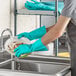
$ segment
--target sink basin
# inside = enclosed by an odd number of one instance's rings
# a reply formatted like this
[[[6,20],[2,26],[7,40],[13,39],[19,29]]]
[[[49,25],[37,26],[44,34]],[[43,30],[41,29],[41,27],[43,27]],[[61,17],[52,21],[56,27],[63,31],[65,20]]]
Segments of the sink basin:
[[[42,64],[36,63],[30,63],[24,62],[26,63],[20,62],[20,70],[26,71],[24,70],[29,71],[35,72],[33,71],[40,73],[46,74],[55,75],[62,70],[68,67],[68,65],[64,65],[53,63],[48,64],[44,64],[40,63]]]
[[[69,75],[66,75],[68,71],[70,69],[68,68],[69,66],[66,66],[66,65],[58,65],[58,64],[31,64],[31,63],[26,64],[26,63],[23,66],[21,65],[21,69],[20,70],[15,70],[16,71],[8,70],[7,69],[5,70],[5,69],[0,69],[0,76],[69,76]],[[27,66],[29,68],[29,71],[25,70]],[[38,71],[36,70],[35,69],[38,69]],[[31,64],[30,66],[29,64]],[[23,66],[25,67],[23,68]],[[34,69],[34,68],[36,68]],[[22,63],[23,64],[23,63]],[[6,65],[7,66],[7,65]],[[33,65],[33,66],[32,65]],[[32,67],[31,66],[32,66]],[[33,71],[34,70],[34,71]]]
[[[71,72],[70,71],[67,75],[66,73],[66,76],[71,76]]]
[[[18,69],[22,71],[26,71],[34,73],[47,75],[56,76],[62,76],[66,74],[70,71],[70,67],[69,60],[65,60],[60,58],[57,59],[56,57],[51,58],[53,57],[49,57],[37,56],[32,56],[34,55],[30,56],[24,59],[15,59],[18,64],[17,63],[17,67],[20,67]]]
[[[0,68],[1,68],[0,73],[1,75],[0,76],[8,76],[8,72],[10,71],[9,75],[13,74],[11,75],[16,76],[26,76],[24,75],[31,76],[35,76],[33,75],[38,76],[36,75],[40,76],[38,75],[43,76],[63,76],[69,72],[70,70],[70,65],[69,64],[64,62],[65,63],[60,62],[63,60],[59,59],[56,59],[56,63],[55,61],[55,57],[53,60],[51,57],[49,58],[50,57],[46,58],[48,57],[44,58],[46,57],[42,58],[41,56],[41,58],[37,56],[37,57],[34,58],[33,56],[31,57],[29,57],[24,59],[20,59],[16,58],[14,59],[16,63],[16,73],[15,71],[13,72],[10,70],[1,70],[4,69],[11,69],[11,63],[9,63],[1,67]],[[17,71],[21,71],[21,73],[19,72]],[[65,59],[64,61],[66,61]],[[46,61],[47,60],[49,61]],[[25,73],[22,73],[23,72]]]

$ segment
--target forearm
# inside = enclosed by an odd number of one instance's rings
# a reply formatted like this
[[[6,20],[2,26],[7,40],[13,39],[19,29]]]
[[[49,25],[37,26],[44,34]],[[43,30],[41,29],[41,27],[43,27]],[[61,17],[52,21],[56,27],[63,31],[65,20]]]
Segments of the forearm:
[[[57,32],[54,26],[53,28],[48,31],[47,32],[42,38],[43,39],[41,39],[43,44],[46,45],[51,42],[58,38],[59,36],[60,38],[60,33],[59,35],[58,30]]]
[[[57,23],[41,38],[43,39],[41,39],[43,44],[46,45],[53,41],[59,37],[64,33],[64,31],[68,24],[70,20],[71,19],[63,16],[60,16]]]

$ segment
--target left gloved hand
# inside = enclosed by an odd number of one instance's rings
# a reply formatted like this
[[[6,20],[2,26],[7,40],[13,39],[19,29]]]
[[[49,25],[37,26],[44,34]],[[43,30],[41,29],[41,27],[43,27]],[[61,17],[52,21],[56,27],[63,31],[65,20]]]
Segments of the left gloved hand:
[[[41,3],[36,0],[30,0],[37,4],[39,4]]]
[[[38,39],[45,35],[46,34],[46,30],[45,26],[43,26],[39,28],[32,31],[28,33],[29,32],[24,32],[17,35],[19,40],[21,38],[23,37],[28,38],[30,40]]]
[[[23,54],[27,54],[35,51],[47,51],[48,50],[44,44],[42,42],[41,39],[38,40],[34,43],[29,45],[25,44],[18,45],[20,46],[15,49],[14,50],[15,53],[16,51],[15,56],[19,57]]]
[[[15,53],[16,51],[15,56],[20,57],[20,55],[25,54],[31,53],[31,49],[29,49],[30,47],[31,46],[26,44],[22,44],[20,45],[16,48],[14,50]]]

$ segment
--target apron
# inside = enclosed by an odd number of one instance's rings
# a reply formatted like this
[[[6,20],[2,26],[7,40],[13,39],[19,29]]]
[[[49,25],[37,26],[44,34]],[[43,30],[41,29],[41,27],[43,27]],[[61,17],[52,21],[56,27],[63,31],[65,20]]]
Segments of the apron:
[[[70,56],[71,54],[71,76],[76,76],[76,24],[71,21],[70,22],[68,25],[67,30],[68,37],[68,41],[70,45],[71,51]]]

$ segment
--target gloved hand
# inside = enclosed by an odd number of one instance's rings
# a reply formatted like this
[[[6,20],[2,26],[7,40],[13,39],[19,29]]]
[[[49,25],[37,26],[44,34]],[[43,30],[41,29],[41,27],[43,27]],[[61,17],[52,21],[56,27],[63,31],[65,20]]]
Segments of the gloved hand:
[[[32,53],[30,52],[39,51],[47,51],[48,50],[44,44],[42,42],[41,39],[38,40],[34,43],[29,45],[25,44],[18,45],[20,46],[15,49],[14,50],[15,53],[16,51],[15,56],[19,57],[23,54]]]
[[[42,26],[42,27],[28,33],[26,32],[21,33],[17,35],[19,40],[20,38],[25,37],[29,39],[30,40],[32,40],[40,38],[44,35],[46,34],[46,30],[45,26]]]
[[[21,54],[25,54],[28,53],[26,54],[31,53],[31,50],[29,49],[30,47],[31,46],[26,44],[22,44],[20,45],[16,48],[14,50],[15,53],[16,51],[15,56],[20,57]]]
[[[27,9],[32,10],[45,10],[49,11],[47,10],[51,11],[55,11],[55,7],[53,6],[49,6],[44,4],[40,2],[38,3],[34,3],[27,1],[26,0],[25,6]]]
[[[37,4],[38,4],[41,3],[36,0],[30,0]]]

